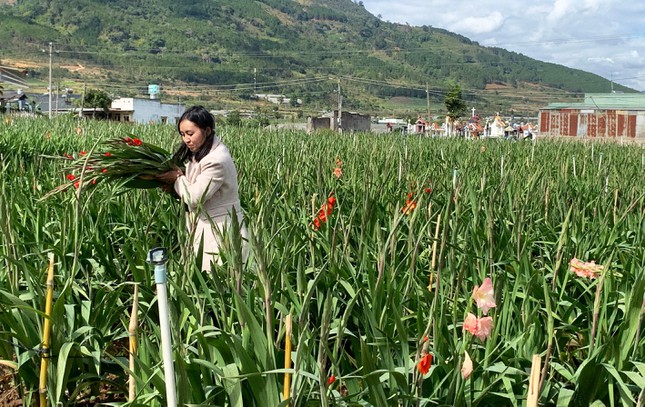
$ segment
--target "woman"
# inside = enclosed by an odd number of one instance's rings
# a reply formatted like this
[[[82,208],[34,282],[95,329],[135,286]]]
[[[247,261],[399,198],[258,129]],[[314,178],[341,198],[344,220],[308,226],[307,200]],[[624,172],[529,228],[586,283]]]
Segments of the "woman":
[[[187,223],[193,242],[195,253],[198,254],[203,238],[202,263],[202,270],[211,270],[211,262],[221,264],[219,250],[222,240],[231,224],[232,216],[236,216],[240,229],[242,240],[243,259],[246,260],[246,242],[248,233],[244,225],[238,190],[237,170],[228,149],[215,134],[215,124],[213,116],[203,106],[193,106],[185,111],[178,123],[178,131],[182,138],[182,143],[173,157],[177,163],[186,163],[185,173],[179,168],[160,174],[157,178],[170,185],[186,205],[188,210]]]

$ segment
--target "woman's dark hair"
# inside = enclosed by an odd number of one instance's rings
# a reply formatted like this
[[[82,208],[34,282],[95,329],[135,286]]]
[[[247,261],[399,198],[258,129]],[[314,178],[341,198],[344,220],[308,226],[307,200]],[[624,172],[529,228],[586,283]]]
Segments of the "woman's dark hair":
[[[179,131],[181,123],[185,120],[191,121],[204,133],[206,137],[205,141],[198,151],[194,153],[188,148],[186,144],[182,142],[173,156],[173,161],[178,164],[184,163],[186,161],[193,158],[198,162],[208,154],[212,148],[215,132],[215,121],[213,116],[207,109],[199,105],[188,108],[182,115],[177,123],[177,130]],[[207,129],[210,129],[210,133],[206,134]]]

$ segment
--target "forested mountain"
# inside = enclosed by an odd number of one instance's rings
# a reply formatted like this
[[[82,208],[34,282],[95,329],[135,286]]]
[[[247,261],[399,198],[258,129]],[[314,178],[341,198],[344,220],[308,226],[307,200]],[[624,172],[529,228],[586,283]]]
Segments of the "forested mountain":
[[[561,98],[576,93],[609,91],[608,81],[594,74],[534,60],[523,55],[498,48],[483,47],[465,37],[429,26],[417,27],[390,23],[370,14],[361,4],[347,0],[45,0],[0,1],[0,41],[3,59],[37,61],[43,66],[32,70],[32,76],[45,75],[48,43],[53,41],[56,78],[70,78],[123,95],[142,95],[148,83],[160,83],[168,93],[219,100],[246,100],[254,93],[280,93],[305,100],[305,104],[330,105],[340,80],[347,108],[382,111],[385,101],[396,96],[414,97],[425,103],[427,91],[434,104],[440,101],[450,79],[459,84],[468,100],[493,109],[543,105],[557,96]],[[618,90],[631,91],[616,84]]]

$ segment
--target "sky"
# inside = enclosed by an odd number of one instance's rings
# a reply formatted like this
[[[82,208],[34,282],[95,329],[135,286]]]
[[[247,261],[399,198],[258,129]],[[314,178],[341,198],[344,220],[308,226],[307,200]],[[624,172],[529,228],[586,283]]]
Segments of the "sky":
[[[375,16],[381,16],[382,21],[420,26],[425,25],[444,29],[464,36],[484,46],[497,47],[516,52],[537,60],[554,63],[594,73],[615,82],[640,91],[645,91],[645,0],[534,0],[529,2],[513,0],[434,0],[362,0],[365,8]],[[611,91],[611,83],[606,91]]]

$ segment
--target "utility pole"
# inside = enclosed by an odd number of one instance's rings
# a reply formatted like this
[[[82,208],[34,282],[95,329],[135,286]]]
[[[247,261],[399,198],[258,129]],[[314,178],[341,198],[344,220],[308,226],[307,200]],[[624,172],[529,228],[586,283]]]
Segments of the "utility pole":
[[[48,101],[49,119],[53,118],[52,117],[52,90],[53,92],[52,85],[52,59],[53,43],[49,41],[49,88]]]
[[[257,95],[257,68],[254,68],[254,97],[256,93]]]
[[[342,99],[340,83],[340,79],[338,79],[337,89],[338,95],[338,110],[337,125],[338,130],[342,135],[342,124],[341,120],[342,116]]]
[[[79,113],[79,117],[83,117],[84,104],[86,91],[86,84],[84,83],[83,87],[83,91],[81,101],[81,107]]]
[[[430,103],[429,94],[428,83],[426,81],[426,95],[427,113],[427,118],[425,118],[429,121],[431,121],[430,118]]]

